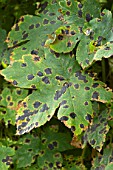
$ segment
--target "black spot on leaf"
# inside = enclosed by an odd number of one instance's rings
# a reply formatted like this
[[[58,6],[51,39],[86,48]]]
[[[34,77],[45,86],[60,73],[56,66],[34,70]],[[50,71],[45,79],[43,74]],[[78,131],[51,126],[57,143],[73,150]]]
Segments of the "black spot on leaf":
[[[68,119],[68,117],[67,116],[63,116],[59,119],[62,121],[67,121]]]
[[[10,101],[11,99],[11,97],[9,96],[7,96],[7,100]],[[0,95],[0,101],[2,97]]]
[[[67,1],[67,5],[70,6],[71,5],[71,1]]]
[[[94,88],[98,87],[100,85],[97,83],[95,83],[91,86]]]
[[[21,66],[22,67],[26,67],[28,65],[26,63],[22,63]]]
[[[69,34],[69,30],[65,30],[65,34]]]
[[[71,45],[72,45],[70,41],[67,43],[67,47],[71,47]]]
[[[58,35],[58,40],[63,40],[63,36],[62,35]]]
[[[50,21],[50,24],[55,24],[57,22],[53,20],[54,21]]]
[[[88,105],[88,104],[87,100],[84,104],[84,105]]]
[[[18,24],[16,24],[15,29],[15,31],[19,31],[19,27]]]
[[[19,42],[17,41],[15,41],[14,40],[13,45],[15,45]]]
[[[19,96],[21,94],[21,90],[18,90],[16,91]]]
[[[46,84],[50,84],[50,82],[48,78],[48,76],[47,78],[46,76],[42,78],[42,81]]]
[[[93,138],[90,142],[93,146],[96,142]]]
[[[69,16],[70,16],[70,11],[66,11],[66,15]]]
[[[23,35],[23,39],[26,39],[28,37],[28,33],[24,34]]]
[[[48,19],[44,19],[43,24],[45,24],[43,25],[48,24],[49,20]]]
[[[53,144],[56,148],[58,144],[56,141],[55,142],[54,140]]]
[[[90,14],[88,12],[86,15],[86,21],[89,22],[92,18]]]
[[[53,167],[53,163],[49,163],[49,167],[52,168]]]
[[[73,111],[71,114],[70,112],[70,117],[74,119],[76,116],[76,115]]]
[[[51,68],[48,68],[44,70],[46,74],[52,74]]]
[[[85,60],[86,64],[89,64],[89,60],[87,59]]]
[[[31,85],[32,90],[33,89],[36,89],[36,86],[35,85]]]
[[[80,124],[80,128],[84,128],[84,125],[82,124]]]
[[[40,110],[40,112],[43,112],[49,109],[50,108],[46,105],[48,104],[44,104]]]
[[[0,96],[0,102],[2,100],[2,96]]]
[[[69,106],[68,105],[64,105],[63,108],[68,108]]]
[[[92,99],[98,99],[99,95],[99,93],[95,91],[92,96]]]
[[[34,28],[34,24],[33,24],[29,26],[29,29],[33,29]]]
[[[51,144],[48,144],[48,148],[51,150],[55,149],[53,148],[55,147]]]
[[[40,26],[40,24],[38,23],[34,26],[37,28],[41,27]]]
[[[82,15],[82,11],[80,10],[78,10],[78,17],[80,17],[81,19]]]
[[[56,76],[56,79],[61,81],[66,80],[61,76]]]
[[[78,8],[82,8],[83,6],[80,2],[78,5]]]
[[[14,84],[12,85],[17,85],[18,84],[16,80],[15,79],[12,83]]]
[[[91,123],[92,118],[90,114],[87,114],[86,118],[85,116],[86,120],[87,120]]]
[[[73,133],[76,129],[75,126],[71,126],[71,130]]]
[[[28,80],[31,80],[35,77],[33,76],[35,75],[31,74],[27,76]]]
[[[38,56],[36,56],[32,59],[37,62],[38,61],[40,61],[40,57]]]
[[[61,106],[67,103],[67,102],[68,101],[64,100],[60,103],[60,107]]]
[[[104,50],[110,50],[110,47],[105,47]]]
[[[54,16],[56,14],[54,13],[49,13],[49,16]]]
[[[74,86],[76,90],[77,89],[79,88],[79,84],[75,84]]]
[[[37,50],[33,50],[32,49],[31,54],[37,55],[38,53],[38,51]]]
[[[9,106],[13,106],[13,102],[11,102],[10,101]]]
[[[37,127],[39,123],[37,122],[35,124]]]
[[[42,75],[44,74],[40,71],[36,74],[40,77],[44,76]]]
[[[24,48],[23,46],[22,50],[26,50],[25,46]]]
[[[75,31],[71,31],[71,33],[70,31],[71,35],[75,35],[76,34]]]
[[[35,109],[36,108],[37,108],[42,104],[38,101],[37,101],[33,104]]]

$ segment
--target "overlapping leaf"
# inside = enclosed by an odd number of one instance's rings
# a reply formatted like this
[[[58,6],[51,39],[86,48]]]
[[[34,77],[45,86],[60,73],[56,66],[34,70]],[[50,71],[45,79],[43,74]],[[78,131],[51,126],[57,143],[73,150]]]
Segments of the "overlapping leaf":
[[[18,168],[26,167],[32,165],[32,163],[36,161],[36,165],[40,168],[38,169],[48,169],[61,168],[63,160],[62,155],[60,152],[71,149],[73,149],[74,148],[70,145],[71,139],[69,132],[67,136],[67,134],[56,131],[52,125],[50,126],[46,126],[43,130],[40,137],[39,138],[35,131],[35,133],[34,135],[28,134],[22,137],[18,142],[17,149],[15,152],[15,156],[13,157],[13,161],[14,165]],[[37,155],[37,159],[36,157]]]
[[[3,53],[6,48],[7,48],[7,44],[5,43],[6,35],[6,31],[0,28],[0,63],[2,61]]]
[[[69,170],[76,170],[74,169],[78,170],[82,170],[80,169],[86,170],[86,168],[82,163],[81,158],[78,156],[69,155],[68,157],[68,155],[64,155],[64,170],[68,169]]]
[[[13,151],[15,150],[9,147],[3,146],[4,145],[0,146],[0,166],[1,170],[7,170],[12,163],[12,157],[10,156],[13,156],[15,152]]]
[[[93,123],[85,132],[83,138],[83,146],[88,142],[91,146],[99,151],[101,151],[102,147],[103,146],[106,139],[106,134],[107,134],[109,130],[108,121],[107,123],[108,119],[108,115],[109,116],[107,112],[108,112],[107,109],[105,110],[98,115],[93,118]]]
[[[106,146],[108,147],[104,149],[103,155],[100,155],[96,157],[93,161],[93,165],[91,169],[92,170],[103,169],[107,170],[111,170],[113,166],[113,152],[112,145],[108,145],[110,146]]]
[[[43,50],[45,42],[49,35],[54,32],[57,28],[63,24],[63,20],[59,11],[59,6],[58,2],[54,1],[48,1],[50,2],[45,2],[43,6],[45,8],[40,15],[39,13],[38,16],[34,16],[28,15],[21,17],[20,22],[15,25],[14,26],[10,32],[7,39],[9,48],[13,48],[14,49],[12,54],[11,61],[21,59],[23,55],[27,54],[38,55],[42,58],[44,57],[44,52]]]
[[[27,90],[19,89],[21,88],[13,89],[5,88],[2,92],[2,94],[0,94],[0,119],[4,119],[5,124],[8,125],[8,123],[13,124],[11,125],[15,125],[16,119],[16,115],[19,103],[27,96],[28,92]]]

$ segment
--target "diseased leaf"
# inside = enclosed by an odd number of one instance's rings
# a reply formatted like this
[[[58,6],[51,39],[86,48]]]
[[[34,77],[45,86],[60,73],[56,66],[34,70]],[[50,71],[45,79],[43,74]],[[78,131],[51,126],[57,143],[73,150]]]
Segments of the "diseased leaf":
[[[5,124],[8,125],[8,123],[13,124],[11,125],[15,125],[16,119],[16,115],[19,103],[27,96],[28,92],[27,90],[21,89],[20,88],[12,89],[12,90],[8,88],[5,88],[2,92],[2,94],[0,94],[0,119],[4,119]]]
[[[99,151],[101,151],[102,148],[106,139],[106,134],[107,134],[109,130],[108,121],[107,123],[108,119],[108,115],[109,117],[108,111],[107,109],[103,111],[99,114],[97,114],[94,116],[92,125],[90,126],[89,127],[85,132],[83,136],[83,146],[86,145],[87,142],[94,148],[98,150]]]
[[[93,19],[89,22],[84,24],[84,28],[82,29],[84,34],[81,38],[81,40],[79,44],[78,45],[76,56],[76,58],[79,63],[83,69],[88,67],[94,62],[100,60],[102,60],[102,56],[104,58],[108,58],[112,55],[113,51],[112,46],[113,36],[112,27],[112,15],[110,11],[106,10],[105,10],[101,13],[100,18],[95,18]],[[109,28],[108,26],[109,24]],[[83,47],[84,45],[84,49]]]
[[[80,39],[82,34],[79,32],[78,27],[74,26],[76,25],[73,25],[69,26],[64,26],[59,28],[55,31],[55,35],[56,39],[55,37],[54,40],[51,40],[51,43],[49,39],[47,41],[47,46],[49,43],[48,42],[49,40],[50,44],[49,47],[56,52],[60,53],[64,52],[62,53],[66,53],[72,51],[77,43]],[[52,36],[51,39],[53,39],[53,38]]]
[[[45,43],[45,42],[50,34],[52,33],[59,27],[63,24],[63,19],[61,19],[61,15],[59,11],[59,6],[58,2],[53,1],[49,1],[44,3],[43,8],[45,5],[45,9],[41,12],[43,13],[37,15],[37,16],[28,15],[24,16],[21,17],[19,23],[15,24],[10,32],[8,36],[8,46],[11,48],[13,48],[13,52],[11,58],[11,63],[15,60],[21,59],[23,55],[27,54],[31,54],[34,56],[38,56],[41,58],[45,57],[44,56],[44,51],[43,51]]]
[[[41,148],[37,162],[40,168],[43,169],[52,169],[52,170],[56,169],[60,169],[62,168],[63,158],[60,152],[67,151],[65,150],[73,149],[73,148],[70,144],[71,140],[71,136],[68,132],[67,134],[65,133],[61,133],[57,131],[54,131],[53,124],[53,126],[47,127],[44,129],[44,133],[42,133],[41,138]]]
[[[80,157],[79,156],[77,157],[78,156],[68,155],[64,155],[64,170],[68,170],[66,169],[71,170],[82,170],[80,169],[85,170],[86,170],[86,168],[82,163],[82,161]]]
[[[34,135],[28,134],[25,136],[22,137],[24,138],[19,138],[21,139],[17,142],[20,143],[18,147],[17,145],[17,151],[16,149],[15,154],[13,158],[14,163],[18,166],[16,167],[19,168],[30,166],[35,160],[35,156],[38,155],[40,148],[40,140],[38,136],[36,137],[32,136]]]
[[[93,18],[98,18],[100,15],[101,10],[99,1],[98,0],[94,0],[88,1],[89,0],[84,0],[83,7],[83,16],[86,20],[88,22]]]
[[[112,170],[108,168],[111,167],[112,167],[113,161],[113,153],[112,144],[111,146],[109,145],[108,147],[104,149],[103,155],[100,155],[95,158],[94,157],[93,163],[93,165],[91,169],[92,170],[102,169],[105,170],[103,169],[108,170]]]
[[[14,153],[15,153],[13,148],[7,147],[2,145],[1,147],[0,145],[0,166],[1,170],[7,170],[12,163],[12,157],[10,157],[14,155]]]
[[[37,132],[32,133],[32,135],[30,134],[25,135],[21,138],[19,140],[17,143],[18,144],[16,147],[15,155],[13,158],[14,164],[16,164],[17,168],[20,168],[29,166],[33,165],[32,163],[36,162],[36,165],[40,168],[38,169],[43,169],[47,168],[53,170],[51,169],[57,168],[61,168],[63,160],[61,152],[71,149],[73,149],[73,148],[70,144],[71,140],[71,136],[70,133],[62,133],[57,130],[54,129],[54,125],[49,126],[47,125],[46,125],[41,132],[41,134],[42,135],[38,136]]]

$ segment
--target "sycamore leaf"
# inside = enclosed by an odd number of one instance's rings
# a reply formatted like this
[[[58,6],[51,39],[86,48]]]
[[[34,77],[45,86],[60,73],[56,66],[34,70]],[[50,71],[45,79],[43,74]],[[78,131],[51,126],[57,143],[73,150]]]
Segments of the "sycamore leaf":
[[[108,145],[110,146],[106,146],[108,147],[104,149],[103,154],[104,155],[100,155],[95,158],[94,159],[92,163],[93,165],[91,169],[92,170],[102,169],[105,170],[103,169],[107,170],[111,170],[113,166],[113,152],[112,145]]]
[[[62,167],[63,159],[62,155],[63,154],[59,153],[67,150],[72,149],[74,148],[70,145],[71,140],[71,136],[70,133],[66,132],[68,133],[63,133],[56,131],[54,131],[54,129],[52,125],[49,127],[44,128],[44,133],[42,133],[41,138],[41,143],[39,156],[37,162],[40,168],[43,169],[45,168],[49,169],[53,169],[51,170],[58,168],[56,169],[60,169]]]
[[[71,170],[82,170],[80,169],[85,170],[86,170],[86,168],[82,163],[80,156],[68,155],[64,155],[64,163],[63,161],[64,166],[64,170],[68,170],[66,169]]]
[[[34,137],[33,135],[29,134],[28,134],[19,139],[18,144],[19,142],[19,146],[16,147],[18,148],[15,152],[15,154],[13,158],[13,162],[17,165],[17,168],[20,168],[30,166],[35,160],[34,158],[36,154],[37,156],[40,149],[40,141],[39,137]]]
[[[54,125],[49,126],[47,125],[45,126],[41,132],[41,136],[38,136],[36,130],[34,133],[25,135],[20,138],[17,143],[17,149],[13,158],[14,164],[16,164],[16,167],[19,168],[25,167],[33,165],[32,163],[36,162],[36,164],[34,165],[38,166],[39,169],[44,169],[48,168],[52,169],[57,168],[61,168],[62,166],[63,158],[61,152],[71,149],[73,149],[73,148],[70,144],[71,140],[71,136],[70,133],[58,132],[58,130],[54,130]],[[36,160],[36,156],[38,156],[37,158]]]
[[[23,89],[18,88],[11,90],[9,88],[5,88],[2,92],[2,94],[0,94],[0,119],[4,119],[5,124],[8,125],[8,123],[13,124],[11,125],[15,125],[16,117],[16,113],[18,108],[17,108],[19,103],[27,96],[28,91]]]
[[[73,54],[66,54],[66,55],[55,53],[47,48],[45,48],[45,59],[41,59],[38,61],[34,61],[34,59],[31,55],[27,56],[24,56],[22,60],[15,61],[13,64],[2,71],[2,75],[4,75],[6,80],[11,81],[15,85],[21,87],[38,89],[22,101],[21,105],[18,107],[17,116],[17,134],[22,134],[29,131],[35,127],[38,127],[44,124],[51,119],[55,112],[56,108],[58,108],[58,118],[77,135],[81,134],[81,132],[87,128],[93,113],[92,105],[91,100],[99,101],[105,103],[111,100],[112,92],[103,88],[104,83],[96,81],[92,78],[90,74],[80,71],[80,68],[74,58]],[[19,70],[16,72],[13,70]]]
[[[78,29],[79,28],[74,25],[70,25],[72,26],[63,26],[59,28],[55,31],[55,37],[56,37],[51,43],[49,38],[46,43],[48,46],[48,43],[49,45],[48,40],[50,43],[49,47],[56,52],[60,53],[64,52],[62,53],[66,53],[72,51],[77,43],[80,39],[82,34],[80,32]],[[53,37],[52,38],[53,40]]]
[[[109,116],[107,112],[109,111],[107,109],[103,111],[99,114],[97,114],[94,116],[92,125],[90,126],[89,127],[85,132],[83,136],[83,146],[86,145],[87,142],[94,148],[98,150],[99,151],[101,151],[102,147],[103,146],[106,139],[106,134],[107,134],[109,130],[108,121],[107,123],[108,119],[108,115]]]
[[[15,60],[21,59],[23,55],[28,54],[37,55],[41,57],[42,58],[44,57],[44,53],[43,49],[44,49],[45,42],[49,35],[52,33],[59,27],[63,24],[63,19],[61,18],[61,14],[59,11],[59,7],[60,9],[58,2],[50,1],[44,4],[45,8],[42,12],[42,13],[37,15],[37,16],[28,15],[24,16],[21,17],[19,23],[15,24],[12,29],[9,33],[7,40],[9,49],[10,48],[13,48],[13,50],[11,58],[11,63]]]
[[[10,157],[14,155],[14,153],[15,153],[13,148],[7,147],[2,145],[1,147],[0,145],[0,166],[1,170],[8,170],[9,167],[12,163],[12,157]]]

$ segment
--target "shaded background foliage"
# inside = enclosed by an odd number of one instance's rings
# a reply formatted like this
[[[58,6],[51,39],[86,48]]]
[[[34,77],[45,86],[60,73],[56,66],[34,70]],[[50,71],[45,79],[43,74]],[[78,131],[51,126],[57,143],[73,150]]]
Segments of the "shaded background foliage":
[[[2,97],[2,101],[0,104],[0,120],[0,154],[1,152],[0,161],[0,166],[3,170],[10,169],[26,169],[30,170],[40,169],[38,170],[55,169],[69,170],[90,169],[95,170],[101,168],[108,170],[111,170],[113,167],[113,151],[112,147],[113,119],[112,121],[113,113],[113,104],[108,102],[107,106],[101,103],[93,102],[94,116],[94,120],[93,125],[89,127],[86,131],[81,133],[78,137],[74,136],[71,131],[60,122],[57,118],[57,109],[54,115],[50,122],[46,123],[46,125],[36,129],[34,129],[30,132],[21,136],[15,136],[16,131],[15,122],[15,117],[18,105],[28,94],[32,94],[35,90],[22,89],[16,88],[16,89],[9,83],[4,80],[2,76],[0,78],[0,100]],[[27,0],[16,1],[14,0],[0,0],[0,14],[1,18],[0,23],[0,27],[5,30],[0,36],[2,37],[3,33],[7,35],[13,25],[18,22],[20,17],[27,14],[35,15],[39,12],[43,11],[43,4],[41,7],[38,3],[42,1],[31,0],[33,1]],[[106,59],[97,62],[88,69],[95,72],[96,72],[99,79],[104,82],[110,87],[112,88],[113,81],[112,78],[112,58],[110,60]],[[100,2],[102,9],[106,8],[113,12],[113,2],[110,0],[100,0]],[[1,66],[0,65],[1,69],[7,67],[9,61],[8,59],[13,49],[9,49],[9,50],[5,52],[5,56],[7,56]],[[9,114],[13,113],[13,117],[9,121]],[[0,43],[2,44],[5,40],[1,38]],[[101,140],[97,138],[98,134]],[[80,1],[84,4],[84,0]],[[8,46],[5,43],[4,46]],[[36,9],[39,7],[39,10]],[[97,151],[101,151],[100,153]],[[83,146],[84,148],[80,147]]]

